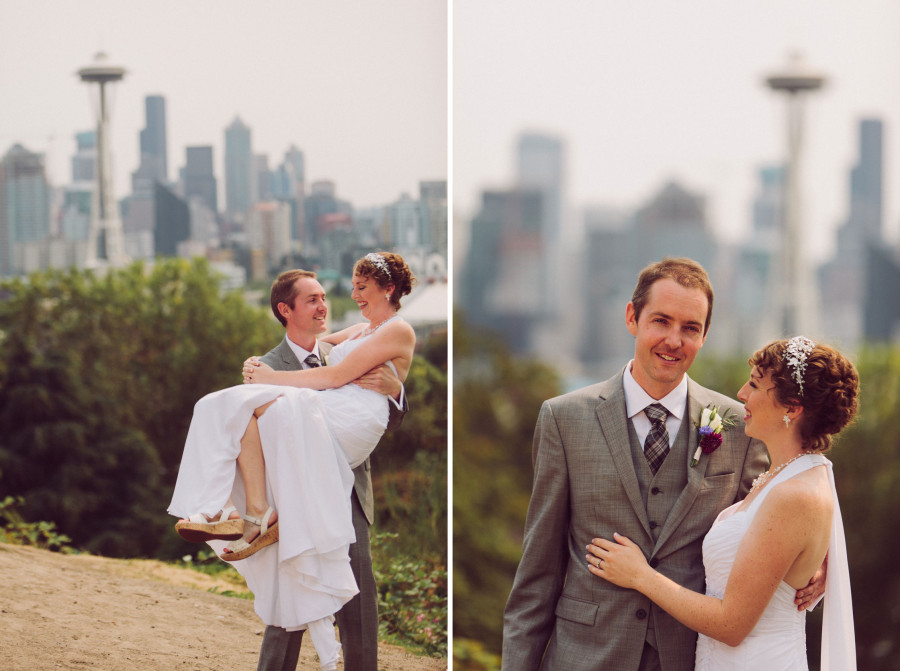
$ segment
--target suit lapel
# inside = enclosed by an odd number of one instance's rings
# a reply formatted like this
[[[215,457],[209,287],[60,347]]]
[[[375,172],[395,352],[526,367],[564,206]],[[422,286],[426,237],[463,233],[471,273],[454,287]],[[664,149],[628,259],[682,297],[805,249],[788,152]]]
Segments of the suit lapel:
[[[682,421],[688,423],[688,447],[686,459],[684,466],[687,473],[687,484],[676,501],[667,518],[654,549],[654,554],[658,553],[663,546],[674,533],[694,503],[700,490],[708,464],[708,459],[701,457],[698,464],[693,467],[689,466],[699,443],[699,435],[693,421],[698,421],[704,406],[702,401],[695,394],[700,388],[688,377],[688,397],[687,414]]]
[[[607,385],[601,390],[601,399],[596,412],[603,435],[629,502],[637,515],[648,536],[652,538],[645,503],[643,499],[631,455],[630,438],[626,414],[624,389],[621,375],[608,381]]]

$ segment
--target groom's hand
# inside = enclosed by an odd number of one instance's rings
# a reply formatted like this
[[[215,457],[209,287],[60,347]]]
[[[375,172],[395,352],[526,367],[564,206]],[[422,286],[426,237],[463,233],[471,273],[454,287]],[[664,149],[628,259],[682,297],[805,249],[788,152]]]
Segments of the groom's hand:
[[[802,611],[808,608],[825,593],[825,586],[827,571],[827,556],[822,565],[815,573],[807,586],[797,591],[795,598],[795,604],[798,608],[798,611]]]
[[[399,401],[403,386],[402,383],[393,371],[387,365],[382,364],[364,374],[355,380],[354,383],[364,388],[372,390],[384,395],[393,397],[395,400]]]

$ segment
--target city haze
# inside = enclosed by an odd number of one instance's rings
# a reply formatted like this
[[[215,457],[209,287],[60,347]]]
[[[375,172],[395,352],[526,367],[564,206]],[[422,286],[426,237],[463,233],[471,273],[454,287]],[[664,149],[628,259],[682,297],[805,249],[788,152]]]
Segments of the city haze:
[[[487,3],[459,0],[453,3],[454,36],[454,203],[457,223],[474,215],[484,188],[508,188],[514,180],[515,143],[518,132],[535,131],[556,135],[565,142],[564,186],[569,207],[568,235],[578,233],[582,207],[601,204],[626,209],[637,208],[671,179],[706,197],[708,214],[718,236],[730,242],[750,234],[751,209],[761,167],[783,162],[786,155],[785,97],[768,90],[764,78],[786,64],[790,52],[800,52],[808,64],[828,77],[826,87],[810,96],[806,109],[803,191],[808,248],[818,261],[833,253],[835,230],[848,214],[848,171],[857,157],[857,122],[864,117],[880,118],[885,124],[885,234],[896,242],[900,218],[900,199],[893,195],[900,176],[900,43],[896,38],[900,5],[889,0],[858,3],[842,0],[824,2],[768,0],[751,3],[720,3],[703,0],[635,3],[505,0]],[[459,247],[465,245],[465,235],[456,237]]]
[[[170,180],[185,164],[185,146],[212,145],[216,177],[223,183],[224,130],[237,117],[252,130],[253,153],[269,155],[270,164],[277,164],[292,143],[306,154],[308,180],[334,180],[339,193],[361,207],[392,202],[405,192],[416,194],[420,180],[447,178],[447,4],[441,0],[391,0],[379,3],[274,1],[256,5],[233,0],[139,3],[93,0],[76,3],[0,1],[0,104],[4,110],[0,133],[0,153],[19,142],[32,152],[45,153],[49,180],[56,186],[69,181],[76,133],[96,128],[89,87],[80,81],[75,71],[91,63],[99,50],[107,54],[111,63],[128,69],[124,80],[113,88],[110,131],[116,197],[122,197],[131,191],[131,173],[140,166],[139,132],[145,127],[144,98],[152,94],[166,97]]]

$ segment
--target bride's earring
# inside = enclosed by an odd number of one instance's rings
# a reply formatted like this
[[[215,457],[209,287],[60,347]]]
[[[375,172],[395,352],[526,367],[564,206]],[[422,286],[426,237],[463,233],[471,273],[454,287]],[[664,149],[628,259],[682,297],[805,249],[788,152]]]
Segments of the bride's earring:
[[[783,415],[783,420],[785,424],[786,427],[789,427],[791,420],[791,419],[787,414]]]
[[[386,300],[390,300],[390,294],[385,294],[385,298]]]

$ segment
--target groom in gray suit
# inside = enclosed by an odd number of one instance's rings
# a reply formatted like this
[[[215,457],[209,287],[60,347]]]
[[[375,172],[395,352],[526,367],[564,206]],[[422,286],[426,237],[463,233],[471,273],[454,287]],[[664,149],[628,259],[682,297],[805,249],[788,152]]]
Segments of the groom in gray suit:
[[[374,501],[369,459],[354,470],[355,480],[352,497],[352,518],[357,540],[350,547],[351,567],[360,592],[335,615],[340,636],[345,671],[377,671],[377,636],[378,630],[377,595],[369,543],[369,526],[374,522]],[[281,343],[259,359],[276,370],[296,370],[325,365],[332,346],[317,339],[326,329],[327,309],[324,290],[312,271],[292,270],[281,274],[273,284],[270,297],[273,313],[285,327],[287,333]],[[266,626],[257,671],[294,671],[297,666],[303,631],[289,632],[280,627]],[[356,383],[391,397],[388,430],[398,426],[407,410],[402,383],[387,366],[380,366],[358,379]]]
[[[747,495],[753,478],[767,466],[765,446],[743,434],[743,422],[723,431],[722,446],[691,464],[698,442],[698,422],[703,409],[712,405],[743,418],[743,406],[688,379],[687,372],[707,337],[713,306],[713,291],[704,268],[690,259],[667,259],[643,269],[626,312],[626,326],[635,338],[635,358],[610,380],[546,401],[540,412],[533,445],[534,482],[525,531],[523,554],[505,610],[502,667],[504,671],[550,670],[583,671],[692,671],[697,636],[639,593],[596,578],[586,568],[585,546],[595,537],[611,538],[615,531],[640,545],[652,567],[692,590],[705,591],[701,544],[719,511]]]

